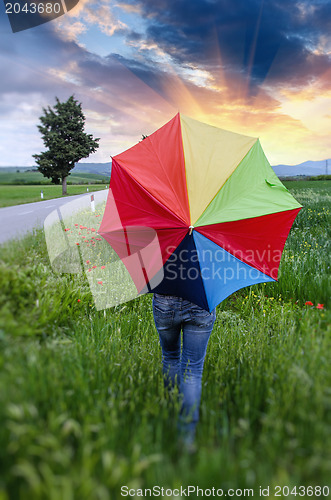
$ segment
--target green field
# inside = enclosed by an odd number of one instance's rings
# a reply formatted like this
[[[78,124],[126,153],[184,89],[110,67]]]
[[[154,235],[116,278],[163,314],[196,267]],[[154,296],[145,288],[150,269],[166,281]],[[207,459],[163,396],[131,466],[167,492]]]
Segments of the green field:
[[[331,187],[331,181],[329,180],[298,180],[296,181],[282,181],[282,182],[288,189],[292,190],[313,189],[317,191],[322,190],[330,191]]]
[[[152,316],[151,299],[149,295],[104,311],[96,311],[85,274],[56,274],[50,266],[44,236],[41,230],[23,240],[0,247],[0,344],[0,500],[110,500],[124,498],[120,494],[121,485],[136,489],[157,486],[174,489],[191,485],[206,489],[223,488],[225,497],[228,489],[254,489],[254,498],[259,497],[259,488],[270,488],[269,498],[326,498],[330,487],[331,467],[331,408],[330,249],[330,192],[327,184],[293,182],[286,185],[304,207],[298,215],[286,244],[281,264],[279,283],[268,283],[240,290],[218,306],[216,322],[208,348],[204,372],[200,422],[197,437],[198,453],[191,457],[178,447],[176,440],[176,422],[179,406],[176,394],[168,395],[163,391],[160,348]]]
[[[0,184],[0,207],[4,207],[33,202],[41,201],[41,192],[43,190],[44,200],[49,200],[53,198],[60,198],[62,195],[62,185],[3,185]],[[67,190],[67,196],[86,193],[88,187],[89,192],[101,190],[106,188],[106,184],[93,184],[89,185],[68,185]]]
[[[51,179],[46,178],[39,172],[32,171],[10,172],[6,171],[2,172],[0,167],[0,185],[3,184],[30,185],[32,184],[34,185],[38,184],[47,185],[51,184]],[[95,183],[93,184],[102,183],[109,184],[109,177],[104,176],[100,174],[89,173],[81,172],[71,172],[67,180],[69,184],[86,184]]]

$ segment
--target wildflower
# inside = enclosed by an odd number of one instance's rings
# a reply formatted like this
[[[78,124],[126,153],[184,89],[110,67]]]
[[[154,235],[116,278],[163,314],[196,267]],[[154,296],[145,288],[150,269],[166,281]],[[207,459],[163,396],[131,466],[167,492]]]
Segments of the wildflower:
[[[79,246],[79,243],[75,242],[77,243],[75,244]]]
[[[101,281],[97,281],[99,282],[97,283],[102,285],[104,283]]]
[[[95,265],[91,267],[93,268],[91,269],[94,269],[98,266]]]
[[[69,231],[71,229],[69,228],[65,228],[65,232]]]
[[[88,272],[91,272],[92,271],[91,267],[89,270],[88,268]]]
[[[78,299],[77,298],[77,302],[80,302],[82,300]]]
[[[101,269],[105,269],[106,266],[101,266]]]
[[[313,303],[311,301],[307,301],[306,300],[305,305],[312,306],[313,306]]]
[[[89,264],[90,262],[90,260],[86,260],[86,263]]]
[[[322,304],[318,303],[316,307],[316,309],[324,309],[324,304]]]

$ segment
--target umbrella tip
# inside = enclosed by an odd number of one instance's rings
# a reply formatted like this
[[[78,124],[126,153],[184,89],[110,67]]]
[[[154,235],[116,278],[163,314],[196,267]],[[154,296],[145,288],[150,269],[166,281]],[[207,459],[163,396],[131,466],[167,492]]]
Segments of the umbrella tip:
[[[189,226],[189,231],[190,229],[189,234],[190,235],[191,235],[194,228],[194,226]]]

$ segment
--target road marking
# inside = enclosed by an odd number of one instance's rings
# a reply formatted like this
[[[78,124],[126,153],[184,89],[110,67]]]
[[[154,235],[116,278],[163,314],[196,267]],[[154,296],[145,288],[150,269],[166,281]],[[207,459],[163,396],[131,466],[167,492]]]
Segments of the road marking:
[[[54,203],[53,205],[44,206],[46,207],[44,208],[48,208],[56,206]]]
[[[31,211],[27,211],[19,213],[18,214],[18,215],[22,215],[34,212],[34,210],[29,210]]]

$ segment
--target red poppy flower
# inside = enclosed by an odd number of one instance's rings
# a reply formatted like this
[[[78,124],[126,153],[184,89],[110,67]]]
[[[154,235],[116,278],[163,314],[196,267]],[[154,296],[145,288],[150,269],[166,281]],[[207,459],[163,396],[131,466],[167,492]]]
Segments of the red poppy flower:
[[[312,306],[313,306],[313,303],[311,301],[307,301],[306,300],[305,305]]]
[[[77,243],[75,244],[79,246],[79,243],[75,242]]]
[[[97,281],[99,282],[97,283],[102,285],[104,283],[101,281]]]
[[[95,266],[92,266],[92,269],[94,269],[98,266],[93,265]]]
[[[316,307],[316,309],[324,309],[324,304],[322,304],[318,303]]]
[[[86,263],[89,264],[90,262],[90,260],[86,260]]]
[[[82,300],[78,299],[77,298],[77,302],[80,302]]]
[[[106,266],[101,266],[101,269],[105,269]]]

